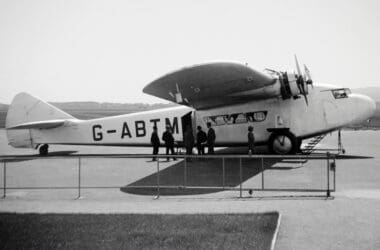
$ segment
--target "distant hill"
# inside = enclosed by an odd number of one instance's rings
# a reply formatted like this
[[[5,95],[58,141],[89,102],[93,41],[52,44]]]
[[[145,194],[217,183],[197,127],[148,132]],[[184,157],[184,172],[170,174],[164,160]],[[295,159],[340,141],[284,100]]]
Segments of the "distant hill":
[[[375,100],[376,102],[380,102],[380,87],[366,87],[364,88],[360,88],[352,89],[353,94],[354,93],[363,94],[368,96]]]
[[[109,116],[125,114],[163,108],[176,106],[177,105],[172,103],[162,104],[156,104],[134,103],[115,103],[83,102],[51,102],[51,104],[61,109],[79,119],[91,119]],[[380,87],[366,87],[364,88],[351,89],[353,93],[358,93],[367,95],[374,99],[377,103],[377,110],[375,114],[370,123],[360,124],[352,127],[371,127],[380,128]],[[0,128],[3,128],[5,125],[5,119],[6,115],[9,105],[0,103]]]
[[[10,105],[0,103],[0,110],[7,110],[9,106]]]
[[[176,105],[172,103],[163,104],[159,103],[155,104],[137,103],[115,103],[83,102],[51,102],[49,103],[63,110],[122,110],[126,111],[126,110],[135,112],[154,109],[171,107]]]
[[[155,104],[135,103],[109,103],[87,102],[51,102],[51,104],[61,109],[79,119],[84,119],[84,120],[97,118],[109,116],[119,115],[150,110],[177,106],[172,103],[163,104],[159,103]],[[0,104],[0,128],[5,128],[5,120],[9,105],[5,104]]]

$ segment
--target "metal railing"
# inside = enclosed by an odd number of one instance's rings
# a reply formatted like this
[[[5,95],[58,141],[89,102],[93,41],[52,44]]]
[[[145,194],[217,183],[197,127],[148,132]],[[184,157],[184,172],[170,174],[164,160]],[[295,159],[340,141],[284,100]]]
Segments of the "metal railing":
[[[112,159],[146,159],[154,157],[158,159],[175,157],[183,160],[184,164],[183,181],[183,185],[166,185],[160,184],[160,160],[156,161],[156,185],[128,185],[127,188],[143,189],[152,188],[156,189],[155,197],[159,198],[161,194],[160,189],[188,189],[233,190],[239,191],[239,197],[243,198],[243,191],[248,191],[293,192],[318,192],[325,193],[325,197],[330,197],[332,192],[336,191],[336,155],[328,152],[326,154],[316,155],[206,155],[202,156],[196,155],[161,155],[139,154],[130,155],[122,154],[111,154],[103,155],[87,154],[59,156],[47,156],[43,157],[37,156],[0,156],[0,160],[3,164],[3,188],[3,198],[6,198],[7,190],[28,189],[77,189],[77,199],[81,198],[81,189],[119,189],[123,187],[119,186],[82,186],[82,159],[97,159],[101,158]],[[51,186],[29,187],[7,187],[7,171],[8,165],[14,161],[35,160],[69,159],[77,159],[77,186]],[[312,160],[326,160],[326,187],[318,189],[312,188],[269,188],[265,186],[265,171],[271,169],[265,167],[264,159],[289,160],[302,160],[306,162]],[[222,186],[189,186],[187,183],[188,176],[187,165],[189,159],[222,159]],[[259,159],[261,163],[261,167],[260,171],[261,177],[261,187],[257,188],[247,187],[243,187],[243,172],[242,159]],[[238,186],[230,186],[226,185],[226,169],[225,162],[229,159],[239,159],[239,175],[239,182]],[[331,171],[333,175],[332,180],[330,175]]]

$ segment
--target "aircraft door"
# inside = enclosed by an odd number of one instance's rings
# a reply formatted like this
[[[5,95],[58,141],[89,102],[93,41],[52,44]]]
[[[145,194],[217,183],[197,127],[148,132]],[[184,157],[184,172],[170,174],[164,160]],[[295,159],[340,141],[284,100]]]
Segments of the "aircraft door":
[[[181,117],[182,131],[182,136],[183,134],[182,138],[184,138],[184,136],[187,126],[190,126],[194,132],[193,123],[193,112],[190,112],[185,115]]]

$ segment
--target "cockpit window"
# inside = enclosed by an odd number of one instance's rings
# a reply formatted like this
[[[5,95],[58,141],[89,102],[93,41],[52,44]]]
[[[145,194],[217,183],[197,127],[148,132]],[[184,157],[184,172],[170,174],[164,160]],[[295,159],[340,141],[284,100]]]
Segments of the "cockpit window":
[[[340,89],[336,89],[332,90],[332,93],[335,99],[348,98],[348,95],[351,94],[351,90],[348,88],[342,88]]]

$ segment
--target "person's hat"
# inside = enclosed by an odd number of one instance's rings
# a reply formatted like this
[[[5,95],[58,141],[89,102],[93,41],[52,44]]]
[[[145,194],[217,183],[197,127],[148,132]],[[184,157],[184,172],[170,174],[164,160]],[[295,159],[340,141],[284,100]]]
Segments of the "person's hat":
[[[248,129],[250,131],[254,130],[253,129],[253,126],[249,126]]]

